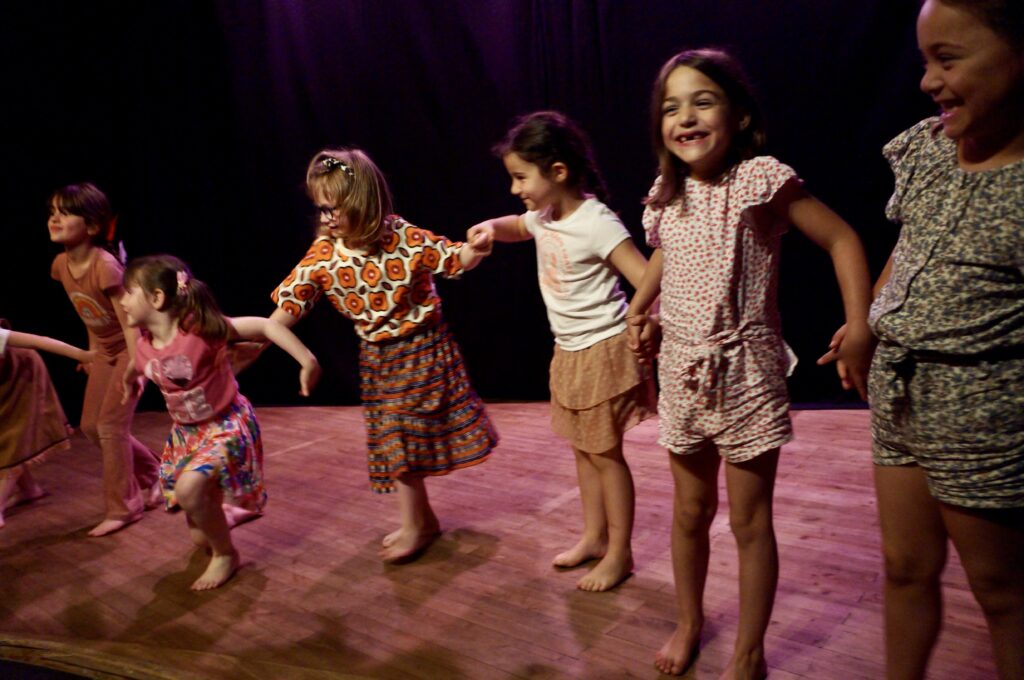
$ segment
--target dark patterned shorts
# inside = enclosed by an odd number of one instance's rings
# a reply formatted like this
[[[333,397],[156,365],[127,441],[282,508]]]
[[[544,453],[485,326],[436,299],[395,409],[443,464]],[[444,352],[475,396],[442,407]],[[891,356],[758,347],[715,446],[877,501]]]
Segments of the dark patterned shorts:
[[[869,397],[872,413],[873,457],[875,464],[887,466],[917,464],[925,471],[932,496],[943,502],[957,506],[975,508],[1010,508],[1024,506],[1024,357],[998,361],[940,360],[920,357],[894,346],[881,344],[876,351],[869,376]]]

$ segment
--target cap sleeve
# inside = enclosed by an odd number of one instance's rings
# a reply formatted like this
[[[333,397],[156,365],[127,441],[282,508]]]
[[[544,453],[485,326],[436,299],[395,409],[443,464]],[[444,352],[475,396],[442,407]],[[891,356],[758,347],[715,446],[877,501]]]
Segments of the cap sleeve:
[[[882,153],[892,169],[895,181],[894,191],[886,206],[886,217],[892,222],[902,222],[902,206],[919,160],[933,138],[938,119],[933,117],[922,121],[901,133],[883,147]]]
[[[739,205],[745,208],[769,203],[781,189],[789,183],[800,181],[794,169],[771,156],[759,156],[741,163],[737,168],[736,180],[734,184],[738,189],[739,193],[738,200]]]
[[[644,229],[647,243],[651,248],[660,248],[661,244],[659,230],[665,206],[654,206],[648,202],[645,208],[642,218],[642,225]],[[662,177],[659,175],[655,180],[647,195],[648,200],[656,194],[662,182]]]

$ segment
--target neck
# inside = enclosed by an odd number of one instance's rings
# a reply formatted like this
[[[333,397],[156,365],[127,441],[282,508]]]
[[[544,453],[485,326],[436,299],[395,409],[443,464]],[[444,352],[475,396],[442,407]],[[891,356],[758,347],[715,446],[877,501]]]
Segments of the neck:
[[[152,344],[159,349],[169,344],[174,338],[178,331],[178,326],[177,321],[164,312],[154,312],[153,317],[148,320],[145,325],[152,338]]]
[[[581,194],[575,193],[567,193],[562,195],[559,199],[552,204],[552,217],[557,220],[562,220],[567,218],[573,214],[586,199]]]
[[[958,162],[964,170],[982,170],[999,168],[1024,159],[1024,129],[1019,120],[1007,121],[1006,125],[994,126],[996,130],[993,134],[981,136],[964,137],[958,140],[957,145]]]
[[[87,239],[77,244],[72,246],[65,245],[65,251],[70,262],[79,263],[86,261],[92,254],[95,247],[91,241]]]

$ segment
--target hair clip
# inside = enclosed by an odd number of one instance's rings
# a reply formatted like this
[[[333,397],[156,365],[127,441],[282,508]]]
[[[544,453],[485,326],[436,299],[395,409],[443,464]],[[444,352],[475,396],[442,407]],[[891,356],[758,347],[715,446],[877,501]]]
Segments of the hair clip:
[[[189,273],[185,270],[181,270],[176,272],[177,290],[178,294],[185,294],[187,290],[187,285],[189,281]]]
[[[328,172],[332,171],[335,168],[339,168],[350,177],[354,179],[354,171],[349,165],[337,158],[332,156],[326,156],[321,160],[321,164],[326,168]]]

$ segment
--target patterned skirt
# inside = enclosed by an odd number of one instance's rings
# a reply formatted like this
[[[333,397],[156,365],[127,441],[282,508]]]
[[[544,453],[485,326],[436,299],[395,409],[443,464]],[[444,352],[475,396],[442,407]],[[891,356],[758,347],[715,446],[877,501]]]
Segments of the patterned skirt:
[[[458,346],[445,323],[441,322],[437,326],[397,340],[380,343],[362,342],[360,354],[360,378],[368,440],[368,458],[371,489],[378,494],[395,491],[395,480],[401,473],[443,475],[455,469],[471,466],[484,461],[498,441],[498,435],[489,420],[483,404],[471,386]]]
[[[224,502],[255,511],[262,511],[268,497],[263,482],[263,454],[260,430],[253,407],[240,392],[225,411],[211,420],[195,424],[175,423],[163,450],[160,469],[160,477],[167,508],[174,508],[177,504],[174,488],[177,480],[184,471],[194,471],[216,478],[224,495]]]

